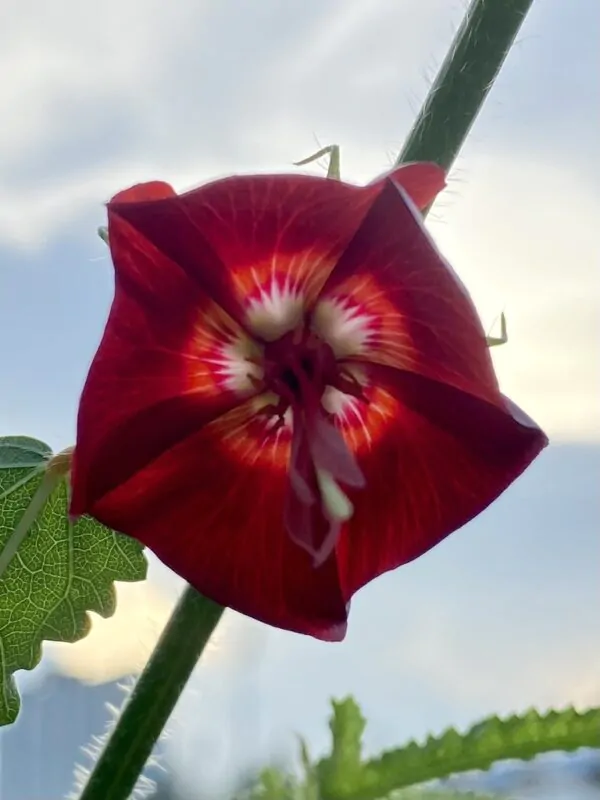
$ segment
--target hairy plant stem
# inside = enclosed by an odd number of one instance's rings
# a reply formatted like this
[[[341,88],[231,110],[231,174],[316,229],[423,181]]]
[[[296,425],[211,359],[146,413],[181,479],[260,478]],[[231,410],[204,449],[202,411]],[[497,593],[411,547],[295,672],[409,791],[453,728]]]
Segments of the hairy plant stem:
[[[189,677],[224,610],[187,587],[164,631],[83,791],[80,800],[127,800]],[[471,5],[397,161],[431,160],[446,168],[451,166],[490,90],[533,0],[474,0]]]
[[[466,138],[482,106],[534,0],[473,0],[469,8],[398,158],[398,163],[417,161],[432,161],[447,169],[451,166]]]
[[[79,800],[128,800],[141,773],[210,637],[223,614],[224,609],[196,592],[192,587],[186,587],[128,701],[81,795]]]

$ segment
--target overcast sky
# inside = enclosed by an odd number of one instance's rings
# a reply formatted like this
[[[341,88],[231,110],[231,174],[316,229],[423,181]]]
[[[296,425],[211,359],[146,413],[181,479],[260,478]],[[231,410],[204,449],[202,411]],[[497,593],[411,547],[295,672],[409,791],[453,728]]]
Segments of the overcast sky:
[[[600,648],[590,637],[594,619],[597,505],[593,495],[600,469],[599,255],[596,231],[600,212],[598,0],[535,0],[530,16],[430,218],[429,228],[471,291],[487,328],[506,309],[511,343],[493,353],[503,389],[546,429],[554,444],[496,506],[428,556],[367,588],[355,601],[348,640],[337,647],[270,630],[232,615],[213,654],[179,712],[171,751],[188,774],[193,774],[199,748],[210,753],[214,776],[250,758],[267,757],[293,730],[306,731],[316,751],[326,746],[326,697],[352,691],[369,709],[371,747],[388,746],[454,722],[463,725],[478,715],[553,703],[600,701],[597,665]],[[57,448],[72,444],[78,395],[111,301],[112,276],[106,250],[94,231],[105,221],[103,204],[115,191],[142,179],[164,179],[182,189],[231,172],[286,170],[321,144],[341,144],[343,178],[364,183],[387,167],[397,153],[463,13],[465,3],[446,0],[106,0],[99,6],[75,0],[4,0],[0,34],[0,138],[0,433],[36,435]],[[90,677],[100,660],[109,674],[140,660],[170,607],[175,581],[155,565],[150,586],[124,597],[120,617],[146,621],[149,633],[144,647],[110,650],[110,634],[59,657],[62,668]]]

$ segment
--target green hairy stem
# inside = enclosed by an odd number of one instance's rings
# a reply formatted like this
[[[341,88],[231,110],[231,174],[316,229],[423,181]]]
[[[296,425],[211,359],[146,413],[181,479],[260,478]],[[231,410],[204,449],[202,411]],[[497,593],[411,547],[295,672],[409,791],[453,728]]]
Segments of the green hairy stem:
[[[94,769],[80,800],[127,800],[182,691],[223,611],[220,607],[188,588],[184,593]],[[532,0],[474,0],[459,31],[399,158],[399,162],[431,160],[445,167],[450,166],[466,137],[513,42]],[[338,178],[339,161],[333,158],[329,177]]]
[[[203,597],[192,588],[186,587],[145,669],[141,675],[81,795],[80,800],[125,800],[129,797],[189,678],[224,611],[222,607]]]
[[[482,106],[534,0],[473,0],[405,143],[396,162],[432,161],[447,169],[451,166],[466,138]]]

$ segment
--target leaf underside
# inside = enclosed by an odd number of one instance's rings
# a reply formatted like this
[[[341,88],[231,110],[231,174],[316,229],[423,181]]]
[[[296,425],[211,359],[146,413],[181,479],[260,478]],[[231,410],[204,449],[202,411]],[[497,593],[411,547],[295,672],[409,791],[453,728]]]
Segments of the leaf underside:
[[[33,668],[40,662],[42,641],[77,642],[90,630],[89,610],[108,618],[115,612],[115,581],[139,581],[146,577],[147,563],[140,544],[99,524],[86,516],[72,524],[68,518],[68,487],[66,479],[62,479],[51,494],[0,578],[0,726],[12,723],[19,713],[20,700],[13,676],[16,670]],[[0,437],[0,555],[43,481],[46,464],[53,453],[43,442],[26,437]]]

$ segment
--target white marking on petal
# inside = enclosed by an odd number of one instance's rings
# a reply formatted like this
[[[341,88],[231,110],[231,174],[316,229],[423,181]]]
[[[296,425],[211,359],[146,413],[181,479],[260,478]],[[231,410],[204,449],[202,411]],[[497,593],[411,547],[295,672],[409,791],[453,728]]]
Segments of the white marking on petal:
[[[247,314],[248,323],[252,331],[267,341],[274,341],[298,326],[302,320],[304,311],[303,296],[287,278],[283,286],[274,276],[268,286],[262,285],[258,296],[250,298]]]
[[[373,316],[364,312],[356,305],[344,300],[331,298],[320,301],[316,306],[313,317],[313,327],[316,333],[331,346],[336,357],[341,358],[359,355],[366,351],[374,334],[373,324],[374,320]]]
[[[327,385],[321,399],[321,403],[324,409],[329,413],[339,418],[343,421],[347,421],[353,416],[362,421],[361,409],[363,408],[363,402],[353,395],[344,392],[332,386]],[[363,369],[356,365],[345,365],[344,370],[346,376],[354,379],[360,388],[365,389],[368,384],[368,381]]]
[[[336,388],[331,386],[327,386],[322,396],[321,403],[324,409],[331,414],[342,419],[346,418],[349,411],[352,407],[356,407],[358,401],[355,397],[345,394]]]
[[[292,409],[288,406],[282,417],[282,423],[280,418],[276,416],[271,417],[267,420],[266,425],[267,430],[270,430],[274,428],[278,428],[281,430],[286,429],[291,430],[293,426],[293,414]],[[273,404],[276,405],[279,399],[275,394]]]
[[[332,386],[327,386],[321,399],[321,403],[324,409],[341,423],[345,431],[345,435],[352,445],[352,449],[356,450],[358,446],[358,430],[362,431],[362,437],[370,446],[372,442],[371,432],[365,421],[364,413],[365,407],[363,401],[352,395],[343,392]],[[355,365],[345,365],[345,372],[350,374],[363,389],[367,387],[368,381],[364,372],[361,368]],[[380,410],[371,404],[371,410]]]
[[[254,389],[251,377],[259,381],[263,376],[263,369],[257,361],[261,359],[261,352],[255,343],[245,337],[239,337],[229,341],[221,346],[216,357],[207,360],[218,368],[218,373],[223,380],[224,386],[231,391],[241,394],[246,394]]]

